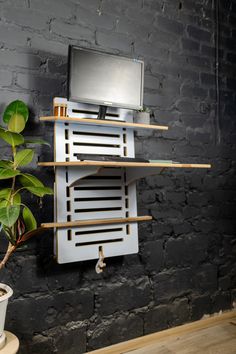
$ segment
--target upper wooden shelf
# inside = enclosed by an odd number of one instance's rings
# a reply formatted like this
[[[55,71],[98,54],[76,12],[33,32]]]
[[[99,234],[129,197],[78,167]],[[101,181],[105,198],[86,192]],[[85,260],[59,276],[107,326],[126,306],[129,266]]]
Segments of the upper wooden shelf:
[[[116,121],[106,120],[108,119],[103,120],[83,118],[63,117],[51,116],[47,116],[49,117],[40,117],[40,121],[55,122],[67,122],[74,123],[87,124],[94,125],[109,126],[129,128],[138,129],[143,129],[164,130],[168,130],[168,126],[155,125],[151,125],[135,123],[131,123],[122,121]]]
[[[54,162],[56,161],[48,162],[39,162],[38,165],[43,167],[47,167],[52,166],[52,167],[61,166],[88,166],[109,167],[141,167],[148,168],[152,167],[167,168],[201,168],[211,168],[211,164],[193,164],[181,163],[157,162],[153,163],[143,162],[133,162],[101,161],[91,161],[85,160],[87,161],[82,161]]]

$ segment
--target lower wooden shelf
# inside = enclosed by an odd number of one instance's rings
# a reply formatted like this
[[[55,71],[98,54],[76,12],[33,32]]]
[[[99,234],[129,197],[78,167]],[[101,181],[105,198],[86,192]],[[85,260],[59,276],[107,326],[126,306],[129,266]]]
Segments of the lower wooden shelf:
[[[102,161],[91,161],[85,160],[87,161],[64,161],[66,162],[61,161],[43,162],[39,162],[38,165],[44,167],[53,167],[80,166],[87,166],[110,167],[128,167],[126,168],[136,167],[151,168],[149,167],[170,168],[211,168],[211,164],[193,164],[185,163],[153,162],[155,163],[149,162],[130,162]]]
[[[66,222],[62,222],[42,223],[41,226],[43,228],[62,228],[79,227],[95,225],[115,224],[128,223],[145,221],[149,221],[152,220],[152,216],[138,216],[136,217],[120,218],[100,219],[85,220],[81,220]]]

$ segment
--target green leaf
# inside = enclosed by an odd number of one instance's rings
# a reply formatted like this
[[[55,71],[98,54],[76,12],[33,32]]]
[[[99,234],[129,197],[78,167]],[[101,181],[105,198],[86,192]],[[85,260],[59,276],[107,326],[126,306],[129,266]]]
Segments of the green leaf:
[[[43,197],[45,195],[51,195],[53,194],[53,190],[51,188],[45,187],[27,187],[25,188],[33,194],[39,197]]]
[[[16,170],[1,168],[0,169],[0,180],[5,179],[7,179],[12,178],[20,174],[20,171]]]
[[[12,206],[10,206],[2,207],[0,210],[0,222],[4,225],[10,227],[15,223],[19,216],[20,212],[20,206],[16,205]]]
[[[1,201],[2,199],[1,206],[5,206],[9,204],[10,203],[11,189],[12,188],[5,188],[1,190],[0,191],[0,199]],[[18,193],[16,193],[13,198],[13,204],[15,205],[19,205],[21,202],[21,195]]]
[[[24,102],[19,100],[16,100],[12,102],[6,107],[3,117],[3,121],[7,124],[8,124],[12,117],[17,116],[22,116],[25,122],[26,123],[28,119],[29,113],[28,107],[27,106]]]
[[[20,134],[11,132],[6,130],[1,127],[0,128],[0,138],[1,138],[6,142],[12,146],[14,147],[18,145],[20,145],[24,143],[24,137]]]
[[[15,167],[22,166],[24,166],[28,164],[32,161],[34,155],[34,151],[30,149],[26,149],[19,151],[15,156]]]
[[[13,167],[13,162],[8,160],[0,160],[0,168],[12,169],[14,166]]]
[[[3,188],[5,189],[0,190],[0,199],[8,200],[10,195],[11,189],[9,188]]]
[[[24,130],[25,126],[25,120],[23,116],[18,114],[14,114],[10,119],[8,123],[8,129],[9,131],[19,133]]]
[[[11,229],[8,227],[4,225],[2,225],[2,228],[4,232],[6,237],[10,243],[14,244],[15,243],[14,236],[12,233]]]
[[[36,220],[31,211],[28,207],[24,207],[23,212],[23,217],[26,228],[27,231],[31,231],[36,229],[37,228],[37,224]]]
[[[26,174],[21,174],[19,177],[20,183],[25,187],[31,186],[36,187],[44,187],[43,183],[37,178],[34,176],[30,174],[28,174],[24,173]]]
[[[25,142],[25,144],[35,144],[46,145],[50,147],[50,145],[47,141],[40,139],[35,139],[37,140],[31,139],[26,139]]]

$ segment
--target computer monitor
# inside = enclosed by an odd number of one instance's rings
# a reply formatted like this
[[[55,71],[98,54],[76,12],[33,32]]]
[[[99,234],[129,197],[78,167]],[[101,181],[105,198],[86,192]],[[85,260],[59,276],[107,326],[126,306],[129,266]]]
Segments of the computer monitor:
[[[73,46],[69,46],[68,71],[68,100],[73,101],[100,105],[100,115],[98,118],[104,118],[107,106],[140,110],[143,105],[143,92],[144,70],[144,62],[140,60],[125,57]]]

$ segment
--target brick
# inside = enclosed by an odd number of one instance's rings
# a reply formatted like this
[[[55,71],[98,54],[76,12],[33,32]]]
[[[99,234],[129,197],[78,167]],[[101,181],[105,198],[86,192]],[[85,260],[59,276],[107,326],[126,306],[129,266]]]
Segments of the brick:
[[[153,28],[150,24],[145,26],[127,19],[126,17],[120,16],[122,17],[117,17],[116,22],[116,30],[118,33],[122,33],[126,35],[131,35],[131,36],[139,39],[141,38],[148,39],[148,36],[151,31],[152,33]],[[105,8],[107,3],[108,2],[104,3],[104,8]],[[116,4],[113,4],[113,8],[116,7]]]
[[[195,103],[190,100],[182,99],[180,99],[176,101],[176,105],[177,109],[183,113],[188,113],[192,114],[197,112],[198,110],[196,103]]]
[[[190,321],[190,310],[189,301],[187,298],[183,298],[179,300],[175,300],[171,305],[171,311],[173,318],[171,325],[172,326],[177,326],[185,323],[189,321]]]
[[[6,50],[2,49],[1,51],[0,49],[0,65],[5,66],[12,66],[28,68],[34,69],[35,68],[39,68],[39,67],[41,63],[41,59],[39,56],[31,54],[19,53],[14,52],[16,51]]]
[[[127,1],[125,1],[126,9],[125,14],[128,18],[129,19],[138,23],[139,24],[144,25],[148,25],[153,22],[155,16],[155,12],[148,8],[141,8],[141,1],[140,4],[139,11],[137,11],[137,1],[134,2],[134,6],[131,6],[127,7]]]
[[[34,90],[40,92],[44,94],[58,95],[63,94],[63,88],[62,90],[63,81],[65,81],[58,78],[51,78],[35,76],[30,76],[23,74],[18,74],[17,79],[17,85],[22,88],[29,90]]]
[[[97,323],[89,327],[90,333],[90,337],[89,335],[88,342],[87,351],[94,349],[99,347],[108,346],[112,344],[128,340],[143,335],[143,320],[138,315],[134,315],[130,314],[132,315],[126,316],[115,317],[105,321],[101,322],[101,320]]]
[[[40,2],[36,0],[31,0],[30,3],[30,8],[34,10],[37,10],[48,15],[50,14],[54,17],[59,18],[69,18],[73,16],[74,14],[74,7],[72,3],[68,1],[66,3],[62,0],[50,0],[50,3],[46,0],[41,0]]]
[[[31,335],[32,333],[46,330],[60,323],[62,325],[72,321],[78,321],[92,316],[94,307],[94,297],[92,291],[80,289],[76,291],[58,292],[55,296],[48,295],[35,298],[28,298],[15,300],[9,303],[8,318],[7,327],[17,333],[19,327],[22,334]],[[22,312],[27,317],[27,321],[22,322],[21,317]],[[41,316],[42,308],[44,309],[44,316]]]
[[[19,354],[29,353],[32,354],[37,354],[41,352],[55,353],[56,349],[53,342],[53,338],[51,338],[47,336],[39,334],[33,336],[29,339],[25,337],[23,342],[21,339],[21,346],[20,344]]]
[[[86,352],[86,327],[83,325],[73,323],[69,323],[67,327],[57,327],[50,330],[46,333],[53,341],[54,346],[56,353],[61,354],[81,354]]]
[[[177,297],[182,296],[188,293],[192,287],[192,275],[191,269],[187,268],[183,269],[161,273],[153,277],[154,296],[155,302],[160,302],[164,300],[172,299]]]
[[[60,21],[56,20],[52,23],[51,28],[52,32],[60,36],[68,38],[77,40],[80,39],[90,40],[94,43],[94,31],[93,31],[87,27],[82,26],[74,23],[67,23]]]
[[[112,314],[118,311],[124,311],[131,310],[135,308],[139,308],[148,305],[150,298],[150,285],[147,279],[143,278],[136,282],[131,284],[122,284],[114,286],[104,287],[98,292],[97,298],[98,304],[99,302],[98,309],[100,315],[105,315]]]
[[[175,99],[174,97],[163,95],[158,94],[158,92],[154,93],[148,92],[144,92],[144,104],[147,106],[153,107],[157,107],[160,109],[167,109],[171,107]]]
[[[201,82],[202,84],[208,86],[215,86],[216,80],[216,79],[215,75],[207,73],[202,73],[200,74]]]
[[[169,52],[167,48],[162,48],[156,44],[154,45],[151,43],[149,43],[141,41],[135,41],[134,43],[135,53],[139,55],[147,57],[147,56],[156,58],[156,57],[160,60],[158,61],[163,61],[167,60],[169,56]]]
[[[211,264],[205,264],[198,268],[195,273],[194,276],[193,280],[195,288],[200,292],[213,292],[217,290],[217,285],[218,287],[217,280],[217,268],[215,265]]]
[[[166,17],[158,16],[156,16],[154,24],[163,30],[165,30],[175,34],[176,35],[182,35],[183,33],[184,27],[182,23],[171,19],[167,19]]]
[[[187,50],[192,52],[193,51],[199,51],[200,46],[199,42],[191,40],[191,39],[186,38],[182,38],[182,40],[181,41],[183,50]]]
[[[191,302],[191,320],[193,320],[193,321],[201,319],[204,315],[207,315],[212,313],[212,303],[211,299],[209,295],[202,295],[200,296],[194,296]]]
[[[166,199],[170,202],[174,204],[181,204],[185,203],[186,199],[186,197],[185,192],[181,192],[179,191],[180,192],[167,191],[166,194]]]
[[[180,116],[180,120],[182,121],[186,128],[189,127],[193,128],[191,129],[199,128],[203,127],[206,121],[206,118],[199,114],[195,113],[196,114],[181,114]]]
[[[6,106],[8,104],[12,101],[19,99],[24,101],[27,104],[31,106],[33,102],[32,97],[33,99],[32,94],[26,93],[12,89],[7,90],[9,89],[3,88],[5,89],[0,89],[1,103]]]
[[[28,27],[40,30],[46,29],[48,25],[49,18],[47,14],[43,14],[42,12],[37,12],[31,9],[27,8],[20,8],[16,9],[12,7],[8,7],[3,10],[3,18],[6,20],[14,23],[21,26]]]
[[[192,98],[206,98],[208,93],[207,94],[207,90],[200,87],[193,87],[189,85],[183,85],[181,88],[181,95],[185,97]]]
[[[75,13],[76,17],[76,21],[79,25],[88,26],[88,23],[92,25],[93,27],[97,27],[105,29],[110,30],[114,29],[116,21],[116,19],[114,16],[110,15],[109,16],[103,13],[103,10],[101,13],[98,11],[87,9],[85,7],[77,6],[76,9]]]
[[[12,73],[8,71],[6,71],[0,70],[0,86],[2,87],[6,86],[10,86],[12,81]]]
[[[173,228],[174,234],[178,236],[179,235],[185,234],[185,235],[189,233],[192,229],[192,226],[187,222],[185,221],[181,223],[175,223],[173,224]]]
[[[159,331],[168,328],[170,323],[172,319],[172,315],[169,306],[165,305],[161,305],[147,312],[144,317],[144,334],[147,334]]]
[[[164,262],[164,252],[163,241],[161,240],[156,240],[158,241],[149,242],[145,243],[145,244],[141,253],[141,256],[147,270],[152,271],[158,272],[163,268]]]
[[[213,310],[213,312],[217,312],[226,310],[231,309],[232,309],[232,302],[231,297],[229,292],[220,292],[212,296]]]
[[[96,41],[98,45],[106,48],[106,47],[114,49],[118,49],[118,50],[123,52],[130,53],[131,51],[131,47],[132,39],[129,37],[125,35],[118,33],[113,33],[113,34],[105,32],[97,32],[96,35]]]
[[[193,264],[198,264],[198,262],[201,262],[206,259],[207,255],[207,248],[206,237],[197,236],[195,237],[191,237],[185,235],[181,238],[169,240],[166,244],[166,266],[171,267],[185,266]]]
[[[148,37],[150,43],[157,48],[162,49],[162,47],[165,48],[170,48],[178,50],[179,46],[179,42],[175,40],[177,39],[176,38],[173,33],[165,32],[161,30],[157,30],[153,31],[153,29],[149,31],[151,32]]]
[[[28,37],[30,36],[30,33],[24,30],[23,29],[19,31],[19,28],[16,26],[8,24],[1,24],[0,27],[0,42],[5,44],[5,46],[13,45],[16,46],[26,46]]]
[[[197,28],[193,26],[189,25],[188,27],[187,25],[187,31],[190,37],[200,41],[204,41],[209,42],[211,41],[212,36],[211,32]]]
[[[28,37],[30,37],[30,45],[32,49],[40,50],[41,51],[45,53],[47,53],[59,55],[64,57],[67,58],[68,49],[68,45],[67,45],[56,40],[49,40],[41,35],[34,34]]]

